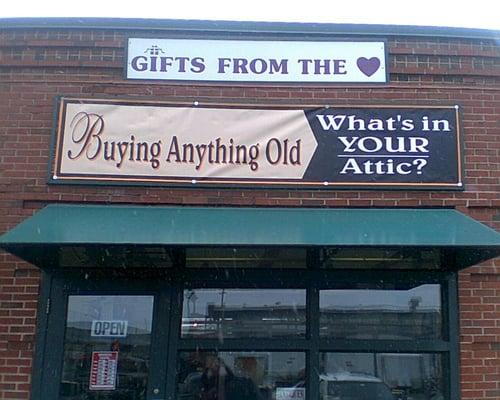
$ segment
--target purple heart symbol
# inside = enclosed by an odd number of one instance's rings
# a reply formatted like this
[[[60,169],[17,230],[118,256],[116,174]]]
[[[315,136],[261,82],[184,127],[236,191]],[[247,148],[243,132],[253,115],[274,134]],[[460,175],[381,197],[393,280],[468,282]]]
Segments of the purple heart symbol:
[[[364,57],[361,57],[357,59],[357,65],[361,72],[365,74],[365,75],[369,77],[375,73],[379,68],[380,66],[380,62],[379,58],[375,57],[368,59]]]

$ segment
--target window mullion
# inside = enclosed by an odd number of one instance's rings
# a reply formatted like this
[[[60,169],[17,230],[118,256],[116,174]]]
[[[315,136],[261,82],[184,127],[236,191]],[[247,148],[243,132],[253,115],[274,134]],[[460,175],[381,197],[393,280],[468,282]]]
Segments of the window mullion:
[[[308,291],[307,300],[307,310],[306,317],[308,329],[309,349],[306,360],[307,380],[306,400],[315,400],[319,399],[319,388],[317,383],[319,382],[319,372],[320,368],[319,363],[319,289],[310,287]]]

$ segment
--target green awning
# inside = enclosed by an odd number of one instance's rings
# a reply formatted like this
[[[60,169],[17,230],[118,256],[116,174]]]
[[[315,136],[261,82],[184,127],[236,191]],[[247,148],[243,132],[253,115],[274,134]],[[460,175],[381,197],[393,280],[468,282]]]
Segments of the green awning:
[[[500,233],[452,209],[335,209],[194,207],[90,205],[49,205],[0,237],[0,247],[24,259],[39,265],[43,263],[42,257],[48,249],[69,246],[257,246],[343,247],[347,246],[439,248],[453,256],[457,269],[500,255]]]

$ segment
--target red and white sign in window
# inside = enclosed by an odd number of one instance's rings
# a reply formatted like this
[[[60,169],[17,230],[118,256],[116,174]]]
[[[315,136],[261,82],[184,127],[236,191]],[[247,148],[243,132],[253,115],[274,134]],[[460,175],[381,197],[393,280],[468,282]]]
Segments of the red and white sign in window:
[[[92,390],[114,390],[116,387],[117,377],[118,351],[104,351],[100,352],[92,352],[92,361],[91,365],[89,389]]]

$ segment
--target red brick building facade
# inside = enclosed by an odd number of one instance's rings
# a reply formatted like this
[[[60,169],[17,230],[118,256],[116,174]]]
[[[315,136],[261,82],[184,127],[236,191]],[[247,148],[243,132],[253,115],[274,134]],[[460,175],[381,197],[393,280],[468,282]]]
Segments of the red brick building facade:
[[[110,204],[254,207],[375,208],[453,208],[496,230],[500,230],[500,61],[499,32],[460,29],[278,24],[245,24],[169,21],[5,20],[0,23],[0,156],[1,163],[0,232],[6,232],[48,204]],[[460,105],[463,128],[464,191],[402,190],[335,190],[239,188],[185,188],[162,186],[52,185],[47,181],[56,96],[80,98],[124,98],[138,100],[156,100],[264,104],[336,104]],[[274,36],[335,38],[348,36],[387,40],[389,77],[388,84],[293,85],[186,83],[172,83],[160,81],[133,81],[124,78],[127,37],[158,37],[193,33],[211,36],[232,35],[255,36],[269,34]],[[463,400],[500,399],[500,263],[498,259],[462,270],[459,274],[460,395]],[[33,370],[41,270],[5,252],[0,257],[0,399],[30,399]]]

